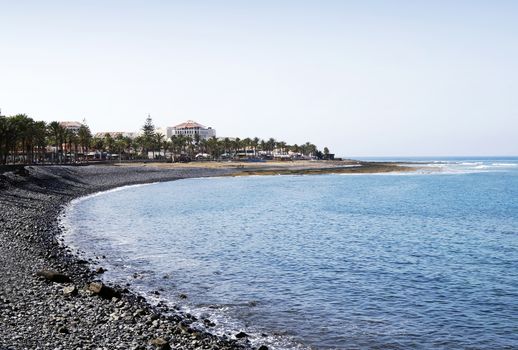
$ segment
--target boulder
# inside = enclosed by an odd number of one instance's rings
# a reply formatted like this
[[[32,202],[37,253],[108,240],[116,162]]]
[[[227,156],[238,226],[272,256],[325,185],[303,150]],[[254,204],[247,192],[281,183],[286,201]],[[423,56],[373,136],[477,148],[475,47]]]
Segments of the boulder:
[[[23,167],[14,171],[14,174],[24,177],[28,177],[30,175],[30,171],[27,168]]]
[[[67,276],[65,275],[52,270],[40,270],[35,274],[42,277],[50,281],[58,283],[67,283],[71,282],[71,279]]]
[[[68,296],[74,296],[78,294],[78,289],[73,285],[71,285],[63,288],[63,295]]]
[[[216,324],[210,320],[208,319],[204,319],[203,322],[206,327],[212,327],[216,326]]]
[[[165,338],[158,338],[150,339],[149,344],[154,346],[158,349],[165,350],[171,349],[169,342],[164,339]]]
[[[240,331],[242,332],[240,332],[235,335],[236,339],[240,339],[248,337],[248,334],[244,332]]]
[[[59,328],[58,331],[60,333],[65,334],[69,334],[70,332],[67,327],[63,326]]]
[[[119,298],[121,297],[120,292],[115,289],[111,287],[107,286],[100,282],[92,282],[87,285],[87,290],[88,290],[93,293],[93,294],[106,299]]]

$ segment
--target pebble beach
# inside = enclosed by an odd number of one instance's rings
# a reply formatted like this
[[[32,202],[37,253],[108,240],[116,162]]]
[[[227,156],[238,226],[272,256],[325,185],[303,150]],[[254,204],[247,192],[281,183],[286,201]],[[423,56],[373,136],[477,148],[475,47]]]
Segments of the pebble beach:
[[[76,256],[61,241],[62,234],[58,218],[65,205],[75,198],[121,186],[174,180],[197,177],[243,175],[240,167],[172,167],[95,165],[97,166],[30,166],[10,168],[0,173],[0,263],[0,349],[230,349],[252,349],[245,333],[239,332],[231,336],[217,336],[190,326],[195,320],[194,316],[168,310],[166,305],[152,305],[144,298],[133,293],[124,286],[104,285],[101,281],[102,269],[93,269],[93,261],[85,261]],[[257,349],[266,350],[266,345]],[[264,174],[270,174],[267,168]]]
[[[181,178],[226,175],[231,170],[219,169],[157,169],[141,167],[137,169],[108,166],[65,167],[28,167],[0,175],[0,264],[2,268],[0,275],[0,348],[5,349],[237,349],[248,348],[246,338],[236,339],[225,339],[188,327],[193,320],[190,315],[172,314],[158,306],[153,307],[144,299],[119,286],[105,286],[100,283],[99,271],[91,271],[90,262],[78,260],[59,240],[60,230],[57,217],[64,204],[77,197],[124,185],[173,180]]]

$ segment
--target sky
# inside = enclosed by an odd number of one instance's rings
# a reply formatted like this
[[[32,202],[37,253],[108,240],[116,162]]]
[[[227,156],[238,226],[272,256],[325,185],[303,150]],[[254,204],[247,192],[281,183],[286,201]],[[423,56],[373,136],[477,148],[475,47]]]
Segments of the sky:
[[[437,0],[377,1],[370,0],[260,1],[96,1],[0,1],[0,108],[4,116],[24,113],[37,120],[85,120],[93,131],[137,131],[149,113],[157,127],[172,126],[191,119],[216,129],[218,136],[273,138],[292,144],[310,141],[340,156],[405,156],[518,155],[518,1]]]

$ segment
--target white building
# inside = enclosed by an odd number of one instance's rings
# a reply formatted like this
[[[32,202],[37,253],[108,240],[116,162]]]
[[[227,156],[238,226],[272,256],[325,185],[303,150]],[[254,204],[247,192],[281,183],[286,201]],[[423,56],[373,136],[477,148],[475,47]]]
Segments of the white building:
[[[172,136],[188,136],[194,139],[195,135],[198,134],[201,139],[208,139],[216,136],[216,130],[210,127],[206,127],[198,123],[191,120],[185,122],[172,127],[167,127],[166,130],[167,134],[166,135],[168,139]]]
[[[79,122],[73,121],[62,121],[64,122],[59,122],[60,126],[67,130],[75,132],[78,132],[80,128],[83,124]]]

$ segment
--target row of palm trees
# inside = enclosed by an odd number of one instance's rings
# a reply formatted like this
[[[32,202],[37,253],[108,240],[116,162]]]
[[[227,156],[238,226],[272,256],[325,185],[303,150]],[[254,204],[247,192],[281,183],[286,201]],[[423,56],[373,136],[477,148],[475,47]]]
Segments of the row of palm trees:
[[[308,142],[301,145],[289,145],[283,141],[277,141],[273,138],[266,140],[259,139],[258,137],[241,139],[239,138],[232,139],[228,138],[218,139],[214,137],[200,140],[196,133],[194,138],[187,136],[173,136],[171,139],[171,150],[174,154],[183,153],[187,154],[192,157],[197,154],[209,155],[212,159],[227,158],[246,158],[262,156],[274,156],[274,150],[276,155],[288,155],[288,153],[293,153],[303,155],[308,157],[313,156],[318,156],[319,153],[316,146]]]
[[[150,157],[154,159],[177,159],[183,155],[193,159],[198,155],[215,160],[223,158],[246,158],[264,156],[274,157],[274,150],[276,155],[298,154],[309,157],[314,156],[318,157],[321,153],[314,144],[308,142],[301,145],[289,145],[284,142],[273,139],[263,140],[258,138],[232,139],[228,138],[220,139],[214,137],[207,139],[201,139],[196,133],[194,137],[181,135],[173,136],[168,140],[165,135],[158,132],[149,136],[141,135],[135,138],[125,137],[121,134],[114,136],[108,133],[101,137],[93,137],[91,147],[97,151],[114,155],[121,159],[146,159]]]
[[[155,159],[177,159],[185,156],[194,159],[198,154],[211,159],[273,156],[274,153],[286,156],[289,152],[309,157],[322,157],[322,153],[310,142],[300,145],[289,145],[285,142],[276,140],[272,138],[265,140],[257,138],[232,139],[228,138],[218,139],[214,137],[209,139],[201,139],[197,133],[192,137],[183,135],[173,136],[167,140],[165,135],[155,131],[151,118],[148,117],[140,135],[136,139],[119,134],[107,133],[94,138],[88,126],[84,123],[77,129],[71,129],[56,121],[48,123],[41,121],[36,121],[23,114],[10,117],[0,116],[0,164],[68,163],[88,160],[88,154],[95,153],[100,158],[118,158],[119,160],[144,159],[151,157]]]
[[[55,163],[65,163],[70,162],[76,159],[78,154],[85,154],[88,150],[92,137],[90,130],[87,125],[83,124],[78,130],[69,130],[60,123],[56,121],[49,123],[42,121],[36,121],[24,114],[19,114],[11,117],[0,116],[0,164],[16,163],[29,164],[50,162]]]

